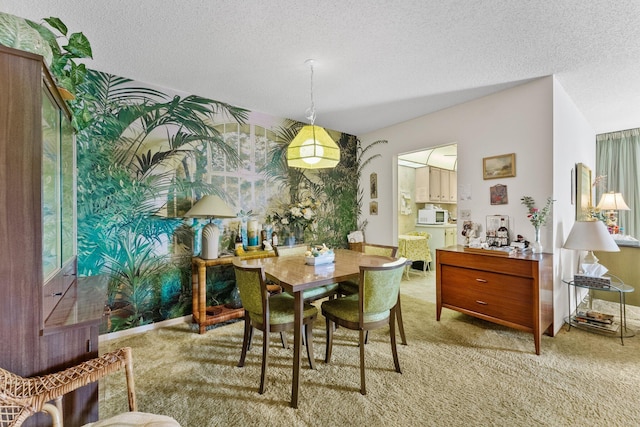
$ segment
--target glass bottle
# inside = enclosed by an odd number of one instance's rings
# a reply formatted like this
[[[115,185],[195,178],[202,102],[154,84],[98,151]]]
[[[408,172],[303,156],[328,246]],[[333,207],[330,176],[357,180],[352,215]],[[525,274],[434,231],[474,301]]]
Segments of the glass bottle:
[[[242,225],[239,225],[238,230],[238,234],[236,235],[235,242],[235,252],[237,256],[238,252],[238,251],[243,249],[242,229]]]
[[[509,235],[508,228],[506,227],[504,218],[501,218],[500,226],[497,231],[497,235],[498,245],[496,246],[509,246]]]

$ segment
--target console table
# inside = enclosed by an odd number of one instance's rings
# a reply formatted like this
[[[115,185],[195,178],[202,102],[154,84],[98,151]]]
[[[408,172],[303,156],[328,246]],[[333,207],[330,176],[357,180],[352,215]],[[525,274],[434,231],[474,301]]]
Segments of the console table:
[[[192,310],[193,322],[199,324],[199,333],[201,334],[205,332],[207,326],[234,319],[240,318],[244,316],[244,308],[229,308],[223,305],[206,307],[206,281],[207,267],[229,264],[232,264],[235,257],[231,256],[224,256],[214,259],[205,259],[198,257],[192,257]],[[250,251],[240,256],[243,259],[250,259],[272,257],[276,255],[273,251]]]
[[[533,333],[536,354],[540,355],[540,342],[543,331],[553,337],[553,283],[552,254],[506,254],[488,251],[484,253],[467,251],[461,246],[452,246],[436,250],[436,290],[437,308],[436,315],[439,322],[443,307],[498,324]]]

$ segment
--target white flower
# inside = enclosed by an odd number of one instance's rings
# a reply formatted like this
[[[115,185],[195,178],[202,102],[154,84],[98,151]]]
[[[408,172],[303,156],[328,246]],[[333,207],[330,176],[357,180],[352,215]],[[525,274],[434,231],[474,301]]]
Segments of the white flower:
[[[300,217],[303,215],[300,208],[295,206],[291,208],[291,214],[295,217]]]
[[[284,225],[288,225],[289,223],[288,219],[287,218],[283,218],[282,217],[281,222]]]
[[[314,214],[313,210],[311,209],[304,209],[303,211],[303,215],[305,219],[310,220],[313,218]]]

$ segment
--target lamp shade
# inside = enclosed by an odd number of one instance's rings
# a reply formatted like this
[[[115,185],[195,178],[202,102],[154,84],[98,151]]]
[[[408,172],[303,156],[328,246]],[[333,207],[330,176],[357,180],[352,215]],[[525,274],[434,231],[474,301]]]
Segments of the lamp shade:
[[[205,195],[185,214],[186,217],[199,218],[209,218],[210,220],[214,218],[233,218],[237,216],[225,202],[220,197],[212,195]],[[203,227],[202,234],[202,248],[200,257],[204,259],[216,259],[219,255],[220,230],[216,225],[211,222]]]
[[[600,201],[597,206],[597,209],[604,210],[630,210],[630,209],[624,200],[621,193],[608,192],[603,194]]]
[[[211,195],[204,195],[185,215],[185,217],[200,218],[233,218],[237,216],[231,209],[219,196]]]
[[[609,233],[606,227],[602,221],[576,221],[573,226],[563,246],[567,249],[593,251],[616,252],[621,251],[615,241]]]
[[[305,125],[291,142],[288,147],[287,152],[287,158],[288,166],[307,169],[333,168],[340,162],[340,151],[339,147],[322,127],[311,125]]]

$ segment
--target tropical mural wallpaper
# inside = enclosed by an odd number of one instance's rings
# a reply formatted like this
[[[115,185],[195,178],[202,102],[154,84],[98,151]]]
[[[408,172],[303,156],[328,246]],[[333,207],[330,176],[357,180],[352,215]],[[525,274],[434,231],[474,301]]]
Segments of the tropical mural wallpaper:
[[[331,132],[341,149],[341,161],[337,168],[317,171],[287,168],[285,149],[303,123],[275,118],[193,95],[182,95],[90,69],[78,90],[83,103],[81,116],[77,116],[78,178],[77,186],[78,234],[78,266],[80,276],[102,276],[108,281],[107,302],[112,315],[104,333],[191,314],[191,256],[199,252],[198,233],[206,221],[183,217],[185,212],[204,194],[219,195],[238,215],[237,219],[215,220],[221,230],[221,250],[232,252],[233,236],[241,229],[246,246],[247,220],[256,219],[270,235],[275,230],[282,236],[291,234],[308,243],[324,243],[331,247],[345,247],[347,234],[357,228],[358,190],[358,141],[354,136]],[[208,273],[207,292],[210,305],[228,302],[235,287],[232,268],[221,266]],[[293,223],[281,220],[298,206],[308,208],[304,227],[297,229]]]
[[[355,136],[328,130],[341,149],[341,162],[333,169],[306,170],[287,167],[286,148],[304,124],[236,107],[226,103],[156,87],[121,77],[92,70],[75,60],[93,57],[90,43],[82,33],[70,33],[59,18],[48,18],[39,23],[0,13],[0,43],[41,54],[63,89],[69,92],[77,145],[77,184],[78,272],[88,285],[103,289],[110,314],[99,332],[106,333],[191,314],[191,258],[199,253],[199,234],[206,221],[184,217],[189,208],[204,195],[218,195],[238,214],[236,218],[215,221],[221,230],[221,250],[232,254],[235,235],[239,232],[247,246],[247,221],[258,221],[270,237],[274,232],[313,244],[325,244],[330,247],[345,247],[347,233],[365,226],[356,222],[362,207],[363,190],[358,187],[361,171],[376,155],[368,156],[368,151],[383,140],[362,148]],[[230,266],[211,267],[207,275],[207,306],[231,301],[235,285],[233,270]]]

